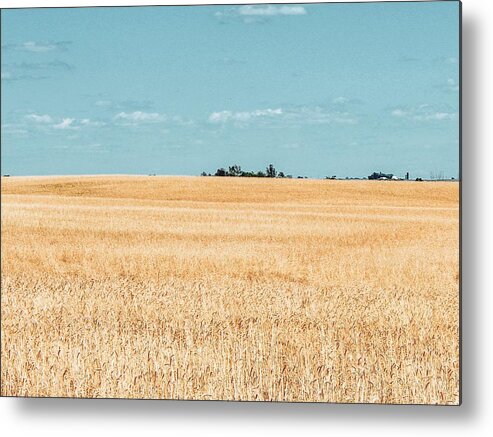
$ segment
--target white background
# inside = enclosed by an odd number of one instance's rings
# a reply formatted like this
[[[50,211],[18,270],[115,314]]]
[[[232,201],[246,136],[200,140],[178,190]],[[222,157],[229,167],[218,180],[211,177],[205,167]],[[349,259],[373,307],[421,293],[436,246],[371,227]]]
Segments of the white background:
[[[74,435],[117,435],[122,436],[139,434],[221,436],[281,435],[285,437],[302,435],[367,436],[422,436],[426,435],[469,436],[493,435],[492,379],[493,369],[493,314],[493,290],[491,276],[493,265],[491,257],[493,210],[492,204],[493,174],[488,174],[492,168],[493,140],[492,136],[493,114],[491,109],[493,74],[493,2],[489,0],[463,0],[463,189],[462,196],[463,231],[462,242],[463,272],[463,404],[459,407],[386,406],[362,405],[282,404],[222,402],[24,399],[0,398],[0,424],[3,435],[33,435],[37,436]],[[176,1],[142,0],[86,1],[77,0],[39,1],[3,0],[0,6],[47,6],[208,3],[207,0]],[[235,1],[216,0],[211,3],[235,3]]]

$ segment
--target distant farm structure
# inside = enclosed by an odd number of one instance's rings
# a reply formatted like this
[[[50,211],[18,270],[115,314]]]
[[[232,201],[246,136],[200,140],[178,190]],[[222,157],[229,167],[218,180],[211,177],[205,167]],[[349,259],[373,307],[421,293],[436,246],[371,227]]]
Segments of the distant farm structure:
[[[368,176],[369,181],[370,180],[389,180],[396,179],[398,178],[394,177],[394,174],[390,173],[388,174],[380,172],[375,172]]]

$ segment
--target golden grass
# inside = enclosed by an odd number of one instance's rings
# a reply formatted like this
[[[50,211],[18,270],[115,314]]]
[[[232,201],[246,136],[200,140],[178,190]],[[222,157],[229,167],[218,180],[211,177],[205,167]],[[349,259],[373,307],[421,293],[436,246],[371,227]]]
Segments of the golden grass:
[[[118,176],[112,177],[2,178],[2,395],[300,401],[457,404],[459,400],[459,285],[458,183],[288,180],[271,179]]]

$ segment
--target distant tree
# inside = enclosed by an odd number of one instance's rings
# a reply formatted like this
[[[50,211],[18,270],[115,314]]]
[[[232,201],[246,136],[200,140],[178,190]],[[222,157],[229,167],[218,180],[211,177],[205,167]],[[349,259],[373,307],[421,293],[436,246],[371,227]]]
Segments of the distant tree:
[[[244,177],[254,177],[257,175],[254,172],[250,171],[242,171],[242,172],[241,176]]]
[[[270,165],[266,168],[266,173],[267,177],[274,178],[276,177],[277,172],[273,165],[272,164],[268,164]]]
[[[233,176],[238,177],[236,176],[241,176],[242,174],[241,166],[237,165],[234,165],[229,167],[229,171],[228,172],[229,176]]]
[[[286,178],[292,179],[294,177],[290,174],[289,174],[285,176],[287,177]]]
[[[280,171],[282,172],[279,172],[278,177],[281,178],[285,178],[285,176],[284,172]]]
[[[215,174],[215,176],[226,176],[228,175],[227,171],[223,168],[219,168],[219,170],[218,168]]]
[[[266,174],[261,171],[259,171],[256,173],[256,177],[266,177]]]
[[[201,176],[207,176],[207,174],[205,171],[201,173]]]

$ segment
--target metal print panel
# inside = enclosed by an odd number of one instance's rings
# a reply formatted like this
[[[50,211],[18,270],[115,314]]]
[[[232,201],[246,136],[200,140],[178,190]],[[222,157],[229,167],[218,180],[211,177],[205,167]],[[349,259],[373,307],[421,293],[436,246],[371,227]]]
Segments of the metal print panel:
[[[13,9],[1,10],[1,263],[1,396],[460,405],[460,263],[459,240],[460,139],[460,3],[455,1],[424,2]]]

